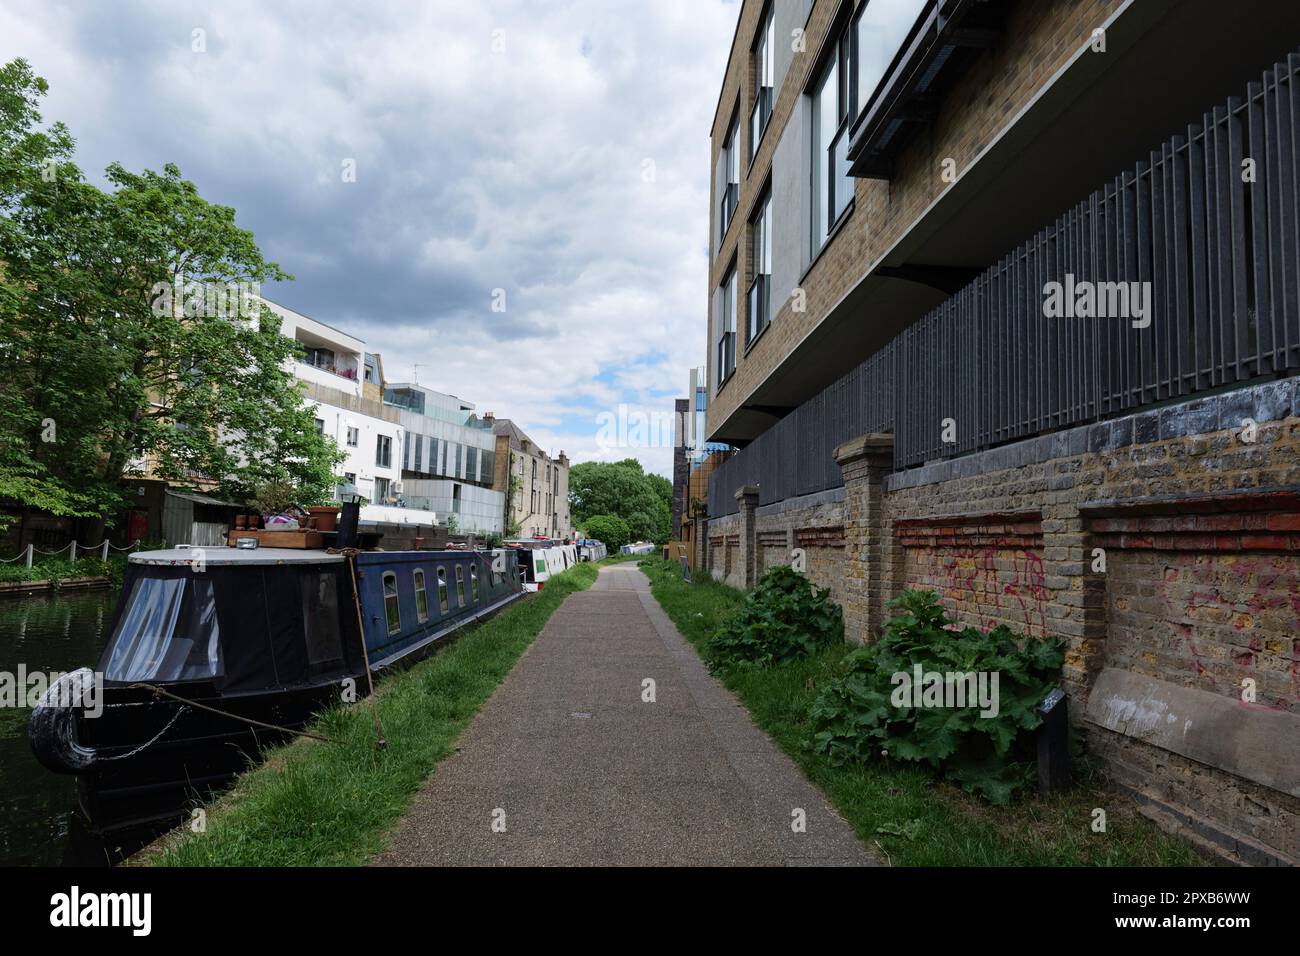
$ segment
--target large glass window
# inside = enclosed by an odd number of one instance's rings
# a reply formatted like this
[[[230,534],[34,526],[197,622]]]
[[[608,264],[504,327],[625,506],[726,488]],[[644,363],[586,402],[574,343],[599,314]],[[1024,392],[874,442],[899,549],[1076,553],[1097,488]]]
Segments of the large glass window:
[[[719,329],[717,344],[717,362],[718,376],[717,383],[719,388],[735,369],[735,333],[736,329],[737,279],[736,269],[733,264],[721,288],[721,313],[718,317]]]
[[[108,661],[104,669],[105,679],[115,681],[181,681],[209,679],[224,675],[218,623],[212,581],[206,578],[157,578],[141,575],[132,584],[125,608],[111,639]]]
[[[747,299],[747,343],[752,342],[771,320],[771,198],[769,193],[762,199],[751,221],[751,256],[753,276]]]
[[[729,225],[738,205],[739,169],[739,117],[734,115],[723,145],[722,154],[725,171],[725,181],[722,187],[722,194],[719,200],[719,228],[718,241],[720,246],[727,233]]]
[[[853,58],[856,69],[855,112],[868,106],[885,74],[926,5],[927,0],[870,0],[859,9],[853,28],[855,49]]]
[[[399,600],[397,586],[396,576],[394,572],[384,572],[382,580],[387,629],[390,635],[398,633],[401,628]]]
[[[759,145],[773,110],[775,72],[774,65],[774,11],[770,2],[753,51],[753,64],[755,79],[755,99],[751,109],[750,124],[750,157],[751,163]]]
[[[376,465],[380,467],[391,467],[391,450],[392,440],[390,436],[381,435],[377,436],[376,457]]]
[[[812,93],[812,148],[811,155],[812,253],[816,254],[847,208],[853,194],[854,182],[848,171],[847,150],[856,89],[852,81],[854,74],[852,31],[845,29],[836,42],[815,82]]]

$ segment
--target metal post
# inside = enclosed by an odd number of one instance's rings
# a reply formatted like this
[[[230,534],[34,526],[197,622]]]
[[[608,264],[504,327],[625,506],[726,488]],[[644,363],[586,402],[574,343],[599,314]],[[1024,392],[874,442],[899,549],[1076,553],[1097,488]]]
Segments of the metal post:
[[[26,568],[31,569],[33,565],[34,546],[31,542],[26,546],[25,559]]]
[[[108,560],[109,541],[106,536],[101,545],[100,553],[101,560]]]
[[[75,562],[77,554],[77,543],[74,539],[70,544],[69,548],[70,554],[70,561]]]

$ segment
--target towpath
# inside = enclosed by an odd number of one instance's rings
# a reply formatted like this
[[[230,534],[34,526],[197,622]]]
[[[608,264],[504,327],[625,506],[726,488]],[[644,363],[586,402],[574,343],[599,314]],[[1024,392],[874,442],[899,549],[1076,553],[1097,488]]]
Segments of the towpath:
[[[634,566],[604,566],[592,589],[570,595],[459,740],[459,751],[439,765],[396,830],[391,847],[374,861],[381,865],[869,865],[875,862],[849,827],[785,755],[751,721],[745,709],[710,674],[650,594],[648,579]],[[654,702],[645,701],[647,679],[654,681]],[[802,832],[794,825],[801,815],[807,820]]]

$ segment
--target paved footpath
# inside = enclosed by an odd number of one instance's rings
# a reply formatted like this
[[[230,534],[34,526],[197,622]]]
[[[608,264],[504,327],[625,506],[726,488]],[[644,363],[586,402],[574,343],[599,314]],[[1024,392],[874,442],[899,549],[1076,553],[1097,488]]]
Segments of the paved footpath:
[[[632,565],[605,565],[592,589],[569,596],[458,741],[459,752],[440,763],[397,828],[392,845],[374,862],[384,865],[871,865],[875,862],[852,831],[794,765],[752,722],[738,701],[714,679],[653,598],[646,577]],[[645,678],[655,680],[655,703],[642,701]],[[806,812],[806,833],[793,831],[794,810]],[[493,821],[504,813],[505,832],[494,832]]]

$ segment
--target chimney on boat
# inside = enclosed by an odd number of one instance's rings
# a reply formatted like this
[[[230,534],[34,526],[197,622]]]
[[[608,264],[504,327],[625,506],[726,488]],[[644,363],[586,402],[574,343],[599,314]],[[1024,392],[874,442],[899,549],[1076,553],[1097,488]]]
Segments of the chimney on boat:
[[[359,537],[359,519],[360,503],[356,501],[343,503],[337,527],[336,547],[340,549],[358,547]]]

